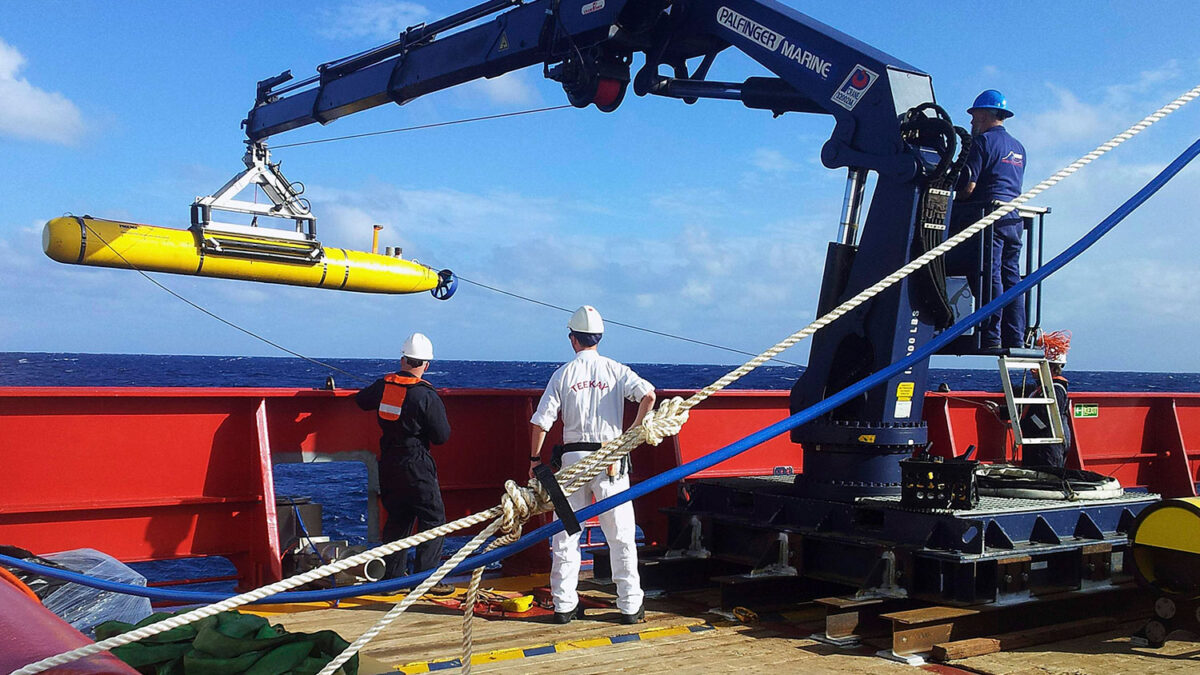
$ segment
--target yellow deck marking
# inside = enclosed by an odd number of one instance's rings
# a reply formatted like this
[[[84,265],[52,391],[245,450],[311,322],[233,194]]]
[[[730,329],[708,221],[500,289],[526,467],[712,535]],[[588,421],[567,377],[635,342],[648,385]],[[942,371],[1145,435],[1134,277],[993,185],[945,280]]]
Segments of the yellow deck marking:
[[[501,649],[473,655],[471,661],[472,665],[528,658],[544,655],[632,642],[645,641],[660,638],[714,630],[715,626],[697,619],[694,623],[664,627],[652,628],[643,631],[613,636],[562,641],[554,643],[544,643],[526,647]],[[394,667],[397,671],[409,675],[461,668],[460,658],[443,658],[434,660],[413,662]]]

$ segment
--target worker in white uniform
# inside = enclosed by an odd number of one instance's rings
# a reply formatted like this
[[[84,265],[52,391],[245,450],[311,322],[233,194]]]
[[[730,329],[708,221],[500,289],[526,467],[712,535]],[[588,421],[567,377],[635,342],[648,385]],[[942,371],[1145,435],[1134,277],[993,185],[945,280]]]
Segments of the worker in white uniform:
[[[582,460],[605,442],[621,435],[625,399],[640,403],[634,425],[639,425],[656,400],[653,386],[625,365],[599,354],[596,347],[604,331],[602,318],[595,308],[585,305],[576,311],[567,324],[570,342],[576,354],[574,359],[558,368],[550,379],[533,416],[531,467],[541,462],[541,452],[546,435],[561,412],[563,423],[561,465],[565,467]],[[610,550],[613,581],[616,585],[621,624],[633,624],[644,621],[643,596],[637,566],[634,511],[631,503],[626,502],[598,517]],[[569,535],[562,531],[552,538],[553,565],[550,579],[555,611],[554,623],[566,624],[576,617],[578,608],[577,582],[580,565],[579,534]],[[629,488],[628,462],[621,462],[608,468],[567,498],[574,512]]]

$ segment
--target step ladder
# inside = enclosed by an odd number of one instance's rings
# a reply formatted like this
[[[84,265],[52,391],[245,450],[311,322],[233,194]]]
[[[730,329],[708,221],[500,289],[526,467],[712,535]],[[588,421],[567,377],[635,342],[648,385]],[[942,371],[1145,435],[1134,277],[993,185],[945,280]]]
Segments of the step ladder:
[[[1003,355],[999,356],[999,369],[1011,426],[1016,444],[1020,445],[1033,444],[1051,444],[1064,442],[1064,433],[1061,415],[1054,389],[1048,361],[1041,353],[1036,356],[1025,356]],[[1026,406],[1043,405],[1048,407],[1050,427],[1048,436],[1030,437],[1023,436],[1020,423]],[[1039,395],[1034,397],[1016,396],[1010,374],[1014,371],[1036,371],[1039,385]]]

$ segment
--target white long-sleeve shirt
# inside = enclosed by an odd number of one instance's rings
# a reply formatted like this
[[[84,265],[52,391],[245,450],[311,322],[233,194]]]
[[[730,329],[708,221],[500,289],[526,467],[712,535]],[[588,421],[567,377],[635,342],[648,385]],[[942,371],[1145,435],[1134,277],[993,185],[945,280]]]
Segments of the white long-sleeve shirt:
[[[584,350],[577,353],[574,359],[559,367],[551,377],[530,422],[548,431],[561,411],[564,426],[563,443],[591,442],[602,443],[621,435],[625,400],[637,402],[653,390],[653,386],[625,365],[601,355],[596,350]]]

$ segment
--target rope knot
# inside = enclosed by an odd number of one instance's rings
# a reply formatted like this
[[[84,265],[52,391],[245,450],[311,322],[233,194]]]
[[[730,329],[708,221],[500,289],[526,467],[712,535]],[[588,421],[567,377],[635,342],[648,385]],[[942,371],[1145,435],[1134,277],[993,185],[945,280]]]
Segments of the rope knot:
[[[669,436],[677,435],[688,418],[688,409],[684,406],[685,402],[681,397],[673,397],[662,402],[658,409],[649,411],[643,419],[642,426],[646,443],[656,446]]]
[[[503,512],[500,518],[500,530],[505,534],[505,540],[514,541],[520,537],[524,523],[533,515],[545,510],[550,501],[545,491],[536,480],[531,480],[529,487],[523,487],[512,480],[506,480],[504,486],[505,493],[501,498],[501,507]]]

